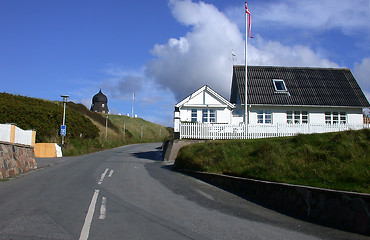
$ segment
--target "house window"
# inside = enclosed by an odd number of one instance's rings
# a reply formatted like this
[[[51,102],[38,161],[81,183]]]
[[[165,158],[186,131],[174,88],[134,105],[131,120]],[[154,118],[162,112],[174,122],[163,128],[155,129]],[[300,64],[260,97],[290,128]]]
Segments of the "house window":
[[[210,109],[209,112],[209,119],[211,123],[216,122],[216,111],[214,109]]]
[[[208,122],[212,123],[216,122],[216,113],[215,109],[203,109],[202,112],[202,122],[204,123],[208,123]]]
[[[332,124],[331,112],[325,112],[325,123],[328,124]]]
[[[269,110],[259,110],[261,111],[257,111],[257,123],[260,124],[271,124],[272,122],[272,112]]]
[[[280,79],[273,79],[273,80],[275,91],[282,92],[286,92],[287,90],[284,80]]]
[[[325,112],[325,123],[328,124],[346,124],[347,122],[347,116],[345,112]]]
[[[339,113],[338,112],[334,112],[332,113],[333,119],[333,124],[338,124],[339,122]]]
[[[308,124],[308,112],[306,111],[302,111],[301,120],[303,125],[304,124]]]
[[[287,123],[289,124],[293,124],[293,112],[291,111],[287,111]]]
[[[346,124],[347,122],[347,116],[345,112],[341,112],[340,115],[340,124]]]
[[[296,124],[300,124],[301,123],[300,120],[300,111],[294,111],[294,123]]]
[[[208,109],[203,109],[202,112],[202,122],[204,123],[208,122]]]
[[[104,109],[105,104],[103,102],[102,106]]]
[[[191,109],[191,122],[197,122],[197,109]]]
[[[290,124],[308,124],[308,112],[306,111],[287,111],[287,123]]]

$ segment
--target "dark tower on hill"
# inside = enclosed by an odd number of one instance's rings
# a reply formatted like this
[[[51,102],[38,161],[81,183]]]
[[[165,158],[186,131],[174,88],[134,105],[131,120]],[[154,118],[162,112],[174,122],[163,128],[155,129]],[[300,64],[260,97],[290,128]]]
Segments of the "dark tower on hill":
[[[92,103],[90,111],[104,113],[109,113],[108,107],[107,104],[108,100],[106,96],[101,92],[101,88],[100,90],[92,99]]]

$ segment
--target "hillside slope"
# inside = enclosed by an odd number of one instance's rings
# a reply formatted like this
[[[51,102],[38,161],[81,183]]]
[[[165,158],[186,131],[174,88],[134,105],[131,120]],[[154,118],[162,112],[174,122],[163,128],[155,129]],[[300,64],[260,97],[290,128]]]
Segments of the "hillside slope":
[[[66,109],[66,119],[67,133],[63,150],[63,155],[77,155],[120,146],[127,144],[146,142],[161,142],[163,139],[171,137],[171,133],[166,127],[146,121],[140,118],[132,118],[125,116],[113,115],[109,115],[107,120],[106,115],[89,111],[84,105],[68,102]],[[63,118],[63,103],[56,101],[54,102],[46,100],[33,98],[5,93],[0,93],[0,123],[13,123],[23,129],[32,129],[36,130],[36,142],[55,142],[60,144],[61,140],[59,133],[60,126]],[[125,123],[125,134],[123,134],[123,127]],[[141,136],[141,129],[143,133]]]
[[[7,93],[0,93],[0,123],[13,123],[23,129],[32,129],[36,130],[36,142],[58,142],[60,125],[62,124],[63,114],[63,108],[62,103],[27,97],[9,94]],[[93,139],[99,137],[99,130],[89,119],[80,113],[68,108],[66,110],[66,117],[67,133],[69,138]]]
[[[175,165],[176,169],[186,169],[210,172],[249,178],[326,188],[370,193],[370,129],[332,133],[301,135],[293,137],[247,140],[238,140],[216,141],[185,146],[179,152]]]

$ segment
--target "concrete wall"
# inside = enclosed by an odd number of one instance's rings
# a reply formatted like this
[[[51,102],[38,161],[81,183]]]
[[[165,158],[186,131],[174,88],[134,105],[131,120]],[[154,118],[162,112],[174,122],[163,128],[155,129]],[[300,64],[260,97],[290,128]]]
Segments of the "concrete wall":
[[[370,235],[370,194],[363,194],[340,191],[336,191],[324,189],[271,182],[248,179],[208,173],[192,172],[188,171],[186,173],[204,181],[235,193],[240,194],[248,199],[253,200],[268,207],[296,217],[323,225],[366,235]]]
[[[164,161],[175,161],[176,158],[180,149],[184,146],[194,143],[206,142],[205,141],[207,140],[183,140],[175,139],[173,140],[168,140],[163,144],[162,149],[162,156]]]
[[[62,157],[62,154],[61,147],[56,144],[57,143],[36,143],[34,149],[35,157],[40,158],[47,158]]]
[[[0,179],[14,176],[28,171],[37,168],[37,165],[34,156],[33,146],[24,145],[6,142],[0,142]]]

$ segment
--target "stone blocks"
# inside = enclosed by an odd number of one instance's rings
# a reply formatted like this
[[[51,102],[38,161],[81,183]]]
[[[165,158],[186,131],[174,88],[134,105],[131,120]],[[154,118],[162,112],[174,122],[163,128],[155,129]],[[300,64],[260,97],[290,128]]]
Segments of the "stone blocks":
[[[28,171],[32,169],[36,169],[37,165],[35,160],[33,148],[32,146],[17,144],[5,142],[0,142],[0,179],[15,176]]]

